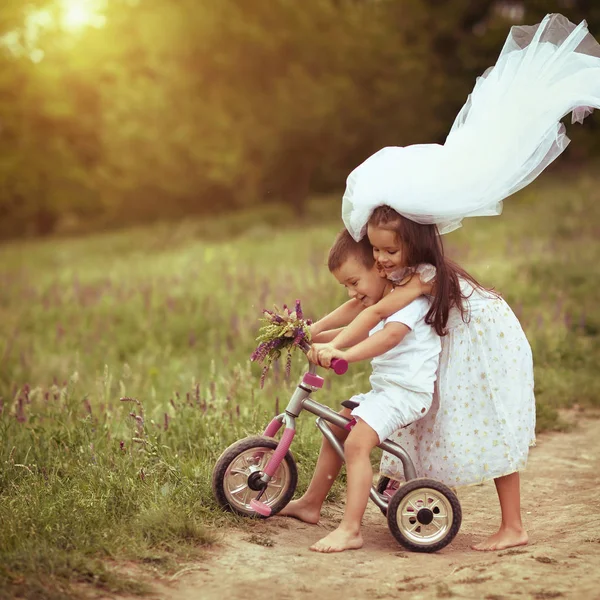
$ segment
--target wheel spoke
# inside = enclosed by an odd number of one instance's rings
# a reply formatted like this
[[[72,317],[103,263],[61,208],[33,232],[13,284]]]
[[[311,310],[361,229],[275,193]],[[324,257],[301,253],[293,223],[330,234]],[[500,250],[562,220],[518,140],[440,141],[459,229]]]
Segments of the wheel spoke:
[[[441,499],[439,498],[434,498],[433,501],[430,506],[427,507],[430,508],[432,510],[437,506],[440,504]]]
[[[420,527],[422,527],[422,526],[418,521],[414,524],[413,524],[409,527],[407,527],[408,531],[412,533],[415,532],[416,529]]]
[[[265,468],[271,455],[270,453],[264,452],[263,453],[258,464],[259,467],[261,471]]]
[[[234,489],[231,489],[229,490],[230,494],[234,495],[238,494],[244,490],[248,489],[247,483],[245,483],[241,485]]]
[[[230,472],[235,470],[239,471],[246,472],[248,468],[245,460],[244,456],[240,456],[235,459],[231,464],[229,470]]]
[[[408,529],[419,526],[419,523],[416,519],[414,523],[412,521],[408,519],[404,520],[403,521],[404,526]]]
[[[244,505],[248,505],[249,503],[249,497],[252,491],[250,488],[246,488],[242,501]]]
[[[233,468],[230,470],[230,474],[235,475],[241,475],[245,476],[249,473],[248,472],[247,470],[242,470],[237,468]]]

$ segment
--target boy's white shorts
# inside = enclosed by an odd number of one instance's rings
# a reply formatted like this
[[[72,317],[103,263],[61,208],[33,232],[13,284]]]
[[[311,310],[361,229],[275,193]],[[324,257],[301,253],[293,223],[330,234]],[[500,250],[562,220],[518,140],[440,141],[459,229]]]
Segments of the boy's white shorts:
[[[388,438],[391,434],[403,427],[423,417],[431,408],[433,393],[413,391],[395,384],[389,380],[385,386],[374,385],[372,390],[366,393],[353,396],[351,400],[360,404],[351,413],[353,417],[361,419],[376,432],[381,442]]]

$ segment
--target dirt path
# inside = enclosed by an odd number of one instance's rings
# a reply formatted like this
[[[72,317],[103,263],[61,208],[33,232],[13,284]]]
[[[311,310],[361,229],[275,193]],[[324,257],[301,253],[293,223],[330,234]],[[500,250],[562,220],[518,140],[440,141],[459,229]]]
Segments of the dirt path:
[[[490,484],[458,490],[463,512],[463,526],[451,545],[434,555],[410,553],[399,547],[389,532],[384,518],[371,503],[364,523],[365,545],[362,550],[332,555],[321,555],[309,551],[308,546],[335,526],[341,514],[341,507],[330,508],[322,525],[312,526],[281,517],[257,523],[252,532],[227,531],[220,546],[211,551],[206,561],[181,574],[170,584],[157,584],[157,593],[163,598],[177,600],[246,600],[253,597],[284,600],[334,598],[409,598],[413,600],[454,597],[478,600],[571,598],[579,600],[600,599],[600,418],[580,420],[571,433],[542,435],[531,453],[528,470],[523,474],[522,486],[524,519],[531,538],[530,546],[500,552],[476,553],[469,546],[494,531],[500,516],[494,486]]]

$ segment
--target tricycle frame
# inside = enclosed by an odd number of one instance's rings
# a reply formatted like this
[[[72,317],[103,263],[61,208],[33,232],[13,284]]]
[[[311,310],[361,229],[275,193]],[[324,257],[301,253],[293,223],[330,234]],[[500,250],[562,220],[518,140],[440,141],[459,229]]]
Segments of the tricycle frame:
[[[315,401],[311,397],[312,392],[322,386],[323,380],[316,373],[316,366],[311,363],[308,371],[298,385],[284,412],[276,416],[269,424],[262,435],[273,438],[281,427],[285,426],[284,431],[276,452],[271,458],[261,479],[266,487],[273,474],[277,469],[283,457],[289,449],[296,430],[296,419],[304,409],[317,416],[316,424],[321,433],[334,449],[342,461],[345,463],[344,448],[331,429],[329,423],[344,429],[351,430],[355,421],[340,414],[328,407]],[[407,481],[417,478],[415,467],[410,457],[402,447],[389,440],[385,440],[377,446],[390,453],[399,459],[403,465],[404,475]],[[370,495],[371,500],[383,511],[387,510],[388,497],[378,492],[375,487],[371,486]],[[260,501],[262,490],[255,500]]]

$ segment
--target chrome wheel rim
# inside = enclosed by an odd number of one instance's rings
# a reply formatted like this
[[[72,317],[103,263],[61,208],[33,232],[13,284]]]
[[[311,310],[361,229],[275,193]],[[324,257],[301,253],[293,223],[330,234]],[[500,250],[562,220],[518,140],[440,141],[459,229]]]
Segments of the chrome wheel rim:
[[[230,464],[226,471],[223,481],[224,490],[227,501],[232,508],[248,513],[256,513],[250,505],[250,501],[256,498],[259,492],[250,488],[248,484],[249,477],[254,473],[262,473],[273,453],[273,449],[265,447],[255,447],[239,454]],[[284,458],[261,496],[261,501],[268,506],[273,506],[281,497],[287,489],[291,479],[291,473],[288,465]]]
[[[429,546],[442,540],[448,533],[452,526],[454,516],[452,506],[445,494],[430,488],[419,488],[407,494],[400,502],[396,512],[397,522],[400,530],[406,539],[415,544],[423,546]]]

